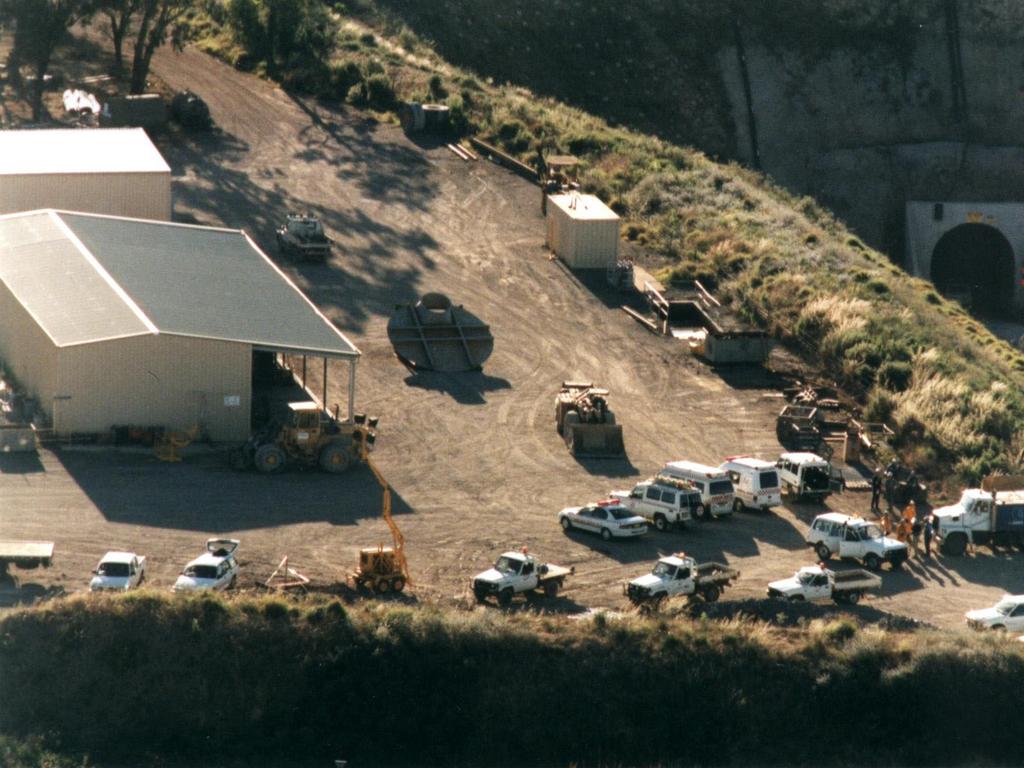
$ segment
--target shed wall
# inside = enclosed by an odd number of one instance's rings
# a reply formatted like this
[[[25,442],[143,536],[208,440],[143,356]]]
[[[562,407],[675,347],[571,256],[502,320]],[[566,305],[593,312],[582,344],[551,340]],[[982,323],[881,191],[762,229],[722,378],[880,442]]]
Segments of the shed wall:
[[[170,172],[150,173],[139,173],[94,174],[82,173],[15,175],[0,175],[0,215],[46,208],[164,221],[170,221],[172,209]]]
[[[58,367],[58,349],[2,281],[0,281],[0,357],[6,370],[13,374],[18,384],[39,402],[45,412],[50,413],[52,398],[56,391]]]
[[[186,430],[198,421],[214,441],[239,441],[249,437],[251,401],[251,347],[246,344],[168,335],[142,336],[62,348],[59,363],[61,393],[71,398],[57,403],[54,427],[58,433],[85,432],[106,432],[114,425],[160,426],[175,430]]]

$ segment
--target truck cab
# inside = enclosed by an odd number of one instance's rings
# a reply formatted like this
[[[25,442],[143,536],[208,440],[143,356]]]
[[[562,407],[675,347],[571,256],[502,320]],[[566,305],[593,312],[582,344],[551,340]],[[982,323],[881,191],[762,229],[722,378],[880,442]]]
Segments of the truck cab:
[[[842,476],[831,466],[830,462],[814,453],[804,452],[789,452],[781,454],[776,464],[779,474],[779,480],[797,499],[801,500],[821,502],[834,492],[842,490],[843,486]]]
[[[658,531],[666,531],[673,526],[681,528],[690,520],[702,517],[705,513],[701,493],[687,483],[652,479],[636,484],[631,491],[612,491],[610,496],[620,501],[623,505],[653,524]]]
[[[879,525],[860,518],[837,513],[828,513],[816,517],[806,537],[807,544],[813,547],[821,560],[826,561],[835,555],[860,561],[871,570],[878,570],[886,561],[895,571],[909,558],[906,544],[885,536]]]
[[[933,514],[938,523],[937,533],[943,553],[949,555],[963,555],[969,542],[1004,546],[1024,544],[1024,489],[990,491],[976,488],[963,490],[960,500],[955,504],[934,510]]]

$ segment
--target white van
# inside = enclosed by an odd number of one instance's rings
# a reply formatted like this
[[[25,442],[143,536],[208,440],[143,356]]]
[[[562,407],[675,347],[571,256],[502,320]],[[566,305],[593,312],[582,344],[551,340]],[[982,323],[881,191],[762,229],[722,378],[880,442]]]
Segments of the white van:
[[[779,474],[774,463],[746,456],[736,456],[726,458],[719,468],[728,473],[734,487],[734,510],[738,512],[746,508],[763,511],[782,504]]]
[[[843,490],[844,482],[841,473],[826,460],[816,454],[805,452],[789,452],[781,454],[776,464],[780,478],[790,493],[799,500],[821,503],[832,493]]]
[[[712,515],[716,517],[732,513],[734,496],[731,479],[726,472],[718,468],[687,461],[674,461],[667,464],[660,470],[659,475],[689,482],[700,492],[704,506],[703,520]]]

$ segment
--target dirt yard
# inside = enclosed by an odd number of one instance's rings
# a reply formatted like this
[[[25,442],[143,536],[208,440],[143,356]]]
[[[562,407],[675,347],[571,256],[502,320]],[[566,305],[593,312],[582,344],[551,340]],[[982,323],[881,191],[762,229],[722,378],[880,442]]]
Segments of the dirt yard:
[[[620,583],[647,570],[658,554],[684,550],[701,560],[726,560],[743,573],[725,599],[761,597],[768,583],[815,559],[802,542],[808,523],[822,508],[795,504],[772,514],[745,514],[638,541],[606,544],[596,537],[563,534],[555,518],[560,507],[598,498],[650,475],[667,460],[688,458],[716,464],[729,453],[777,457],[774,421],[782,400],[757,374],[721,376],[690,358],[678,342],[652,336],[617,308],[616,297],[589,287],[547,255],[537,188],[485,160],[467,164],[443,147],[418,146],[395,127],[370,122],[351,109],[328,110],[190,50],[158,53],[154,71],[172,88],[192,88],[208,102],[218,131],[194,137],[172,132],[159,141],[174,173],[175,216],[180,221],[245,228],[274,258],[273,227],[287,211],[315,210],[338,244],[327,265],[281,265],[361,350],[357,408],[382,417],[376,460],[392,484],[418,599],[468,604],[468,581],[503,549],[526,545],[542,558],[577,567],[564,596],[552,605],[564,611],[625,607]],[[307,471],[269,477],[231,472],[221,454],[198,451],[179,464],[162,464],[149,454],[83,449],[41,452],[38,461],[6,456],[0,466],[0,526],[4,537],[53,539],[58,563],[48,571],[25,575],[75,591],[86,589],[90,569],[106,549],[129,548],[151,557],[151,586],[165,589],[211,533],[241,538],[243,587],[267,575],[282,555],[321,585],[336,583],[354,566],[359,548],[386,541],[378,488],[366,469],[335,477]],[[1020,592],[1023,558],[980,551],[975,557],[933,560],[884,577],[884,592],[868,605],[948,627],[960,627],[964,610],[991,604],[1005,591]],[[395,359],[384,329],[394,305],[440,290],[491,325],[496,347],[482,374],[412,375]],[[560,380],[589,378],[611,389],[618,419],[624,426],[628,460],[576,461],[553,429],[553,396]],[[869,496],[851,492],[829,502],[833,510],[867,513]],[[345,398],[334,373],[329,401]]]

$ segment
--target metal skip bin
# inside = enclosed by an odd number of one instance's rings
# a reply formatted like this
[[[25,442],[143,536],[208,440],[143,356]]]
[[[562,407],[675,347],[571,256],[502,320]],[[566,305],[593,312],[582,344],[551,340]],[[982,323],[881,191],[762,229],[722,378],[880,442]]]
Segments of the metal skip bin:
[[[493,337],[488,326],[460,305],[453,305],[448,297],[439,293],[427,293],[415,304],[398,305],[388,324],[388,336],[399,359],[414,370],[449,372],[480,370],[493,350]]]

